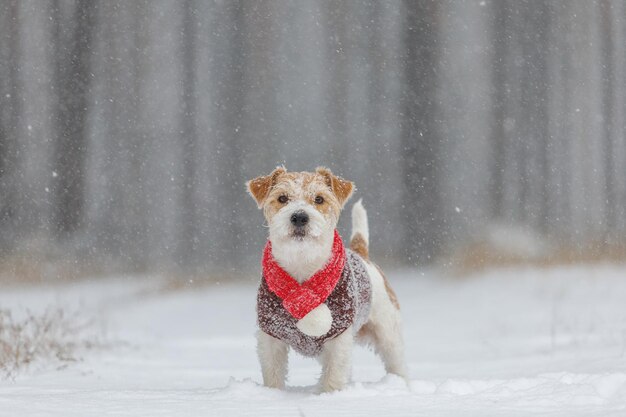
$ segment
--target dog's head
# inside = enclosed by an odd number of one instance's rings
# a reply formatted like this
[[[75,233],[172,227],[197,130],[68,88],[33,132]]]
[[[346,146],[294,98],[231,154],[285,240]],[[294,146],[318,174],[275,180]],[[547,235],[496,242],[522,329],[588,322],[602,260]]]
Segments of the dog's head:
[[[256,178],[247,182],[247,187],[249,192],[263,211],[269,227],[270,239],[273,244],[291,242],[312,242],[331,239],[339,218],[340,213],[345,203],[350,197],[354,188],[353,183],[334,175],[328,168],[318,167],[315,172],[289,172],[283,167],[278,167],[268,175]]]

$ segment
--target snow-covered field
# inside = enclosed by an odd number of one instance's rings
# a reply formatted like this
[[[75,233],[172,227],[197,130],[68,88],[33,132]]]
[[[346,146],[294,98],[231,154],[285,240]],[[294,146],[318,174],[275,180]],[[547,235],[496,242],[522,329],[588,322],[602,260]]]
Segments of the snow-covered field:
[[[37,310],[53,304],[95,318],[94,328],[111,346],[80,353],[83,360],[57,370],[57,364],[36,363],[12,380],[0,380],[0,416],[205,416],[368,416],[480,416],[577,415],[626,416],[626,267],[597,266],[549,269],[517,269],[493,271],[469,278],[449,279],[436,272],[402,271],[388,274],[401,299],[411,380],[409,388],[398,378],[385,376],[379,360],[363,347],[356,349],[352,384],[343,392],[319,395],[313,393],[320,366],[315,361],[291,355],[289,388],[282,392],[260,386],[260,372],[255,353],[255,317],[254,308],[256,284],[224,283],[208,287],[166,292],[150,292],[155,280],[141,279],[111,279],[49,288],[5,289],[0,293],[0,307],[18,311],[26,307]]]

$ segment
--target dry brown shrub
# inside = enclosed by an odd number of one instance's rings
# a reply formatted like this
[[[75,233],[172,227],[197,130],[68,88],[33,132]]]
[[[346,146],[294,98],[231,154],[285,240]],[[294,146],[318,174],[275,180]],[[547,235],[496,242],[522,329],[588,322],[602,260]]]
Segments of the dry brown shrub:
[[[162,274],[162,279],[155,288],[145,292],[147,294],[162,294],[201,289],[223,283],[242,281],[245,277],[256,276],[252,273],[243,273],[239,275],[213,271],[209,272],[181,272],[179,271]]]
[[[94,347],[96,343],[85,338],[83,334],[89,323],[79,320],[77,315],[67,316],[63,309],[50,309],[39,315],[27,310],[22,318],[16,319],[10,310],[0,309],[0,377],[13,377],[20,371],[36,361],[51,361],[62,364],[79,360],[77,354],[81,349]]]
[[[19,252],[6,255],[0,257],[0,284],[7,285],[35,285],[44,283],[72,281],[84,275],[84,268],[81,264],[76,261],[67,259],[54,259],[35,253]]]
[[[626,244],[612,244],[593,242],[577,247],[566,245],[555,246],[540,256],[529,257],[522,253],[504,252],[486,242],[475,242],[456,251],[445,264],[451,267],[453,271],[463,275],[481,271],[488,268],[506,267],[524,265],[543,267],[548,267],[561,265],[609,263],[626,263]]]

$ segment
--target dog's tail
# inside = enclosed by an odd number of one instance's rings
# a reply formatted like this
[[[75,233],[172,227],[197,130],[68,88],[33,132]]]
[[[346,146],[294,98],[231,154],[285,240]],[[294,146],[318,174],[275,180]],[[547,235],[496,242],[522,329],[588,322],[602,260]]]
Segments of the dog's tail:
[[[351,249],[363,258],[367,260],[369,259],[369,231],[367,213],[362,204],[362,199],[360,199],[353,205],[352,212],[352,231],[350,243],[350,249]]]

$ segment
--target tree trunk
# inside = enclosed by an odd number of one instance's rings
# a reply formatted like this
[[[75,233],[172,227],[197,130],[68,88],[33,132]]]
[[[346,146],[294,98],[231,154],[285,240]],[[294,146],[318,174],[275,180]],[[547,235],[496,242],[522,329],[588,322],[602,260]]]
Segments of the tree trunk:
[[[404,200],[402,204],[401,221],[404,237],[405,255],[411,264],[430,261],[437,253],[441,243],[440,192],[438,183],[441,139],[438,134],[436,122],[437,118],[436,86],[437,82],[436,64],[437,60],[437,26],[438,2],[430,0],[406,1],[406,29],[405,46],[406,52],[405,71],[406,89],[404,99],[404,116],[402,138],[402,168],[404,176]]]

